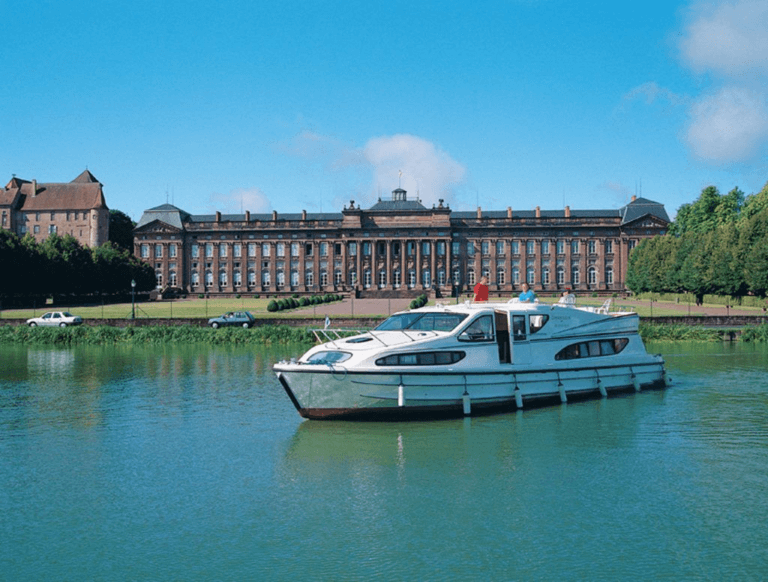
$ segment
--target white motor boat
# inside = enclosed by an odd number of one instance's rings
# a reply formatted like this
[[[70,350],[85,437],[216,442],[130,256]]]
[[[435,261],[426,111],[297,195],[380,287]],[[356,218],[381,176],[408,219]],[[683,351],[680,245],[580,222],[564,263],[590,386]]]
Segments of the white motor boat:
[[[589,397],[605,397],[612,393],[664,387],[667,382],[662,356],[648,354],[638,332],[638,315],[633,312],[610,312],[610,299],[601,308],[576,306],[573,295],[554,304],[522,303],[514,299],[506,303],[468,303],[436,306],[396,313],[371,331],[317,345],[296,360],[278,362],[274,367],[277,377],[301,416],[312,419],[402,419],[482,414]]]

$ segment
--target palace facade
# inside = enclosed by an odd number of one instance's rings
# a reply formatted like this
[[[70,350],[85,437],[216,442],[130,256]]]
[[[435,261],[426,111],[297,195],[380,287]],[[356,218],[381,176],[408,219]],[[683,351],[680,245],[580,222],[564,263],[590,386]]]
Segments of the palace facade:
[[[430,209],[417,200],[409,200],[405,190],[397,188],[389,200],[380,200],[367,210],[352,202],[339,213],[250,214],[192,215],[169,203],[145,211],[134,231],[134,254],[154,267],[159,288],[174,287],[193,293],[224,295],[244,293],[279,295],[353,292],[362,297],[388,297],[427,294],[445,297],[472,288],[483,274],[488,278],[491,295],[510,296],[526,281],[537,293],[571,291],[624,292],[628,255],[639,240],[666,233],[670,220],[662,204],[635,196],[624,208],[609,210],[549,210],[513,211],[512,207],[501,211],[453,211],[441,201]]]
[[[45,183],[13,177],[10,181],[0,192],[0,227],[14,232],[21,237],[29,233],[40,243],[53,233],[71,235],[85,246],[96,247],[108,242],[110,215],[104,196],[102,185],[87,169],[69,183]]]

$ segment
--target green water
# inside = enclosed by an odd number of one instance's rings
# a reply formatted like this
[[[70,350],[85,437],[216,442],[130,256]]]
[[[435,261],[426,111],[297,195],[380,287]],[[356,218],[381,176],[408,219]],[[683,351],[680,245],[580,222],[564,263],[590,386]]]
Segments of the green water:
[[[270,350],[211,348],[0,348],[0,580],[506,580],[761,580],[768,569],[768,350],[761,346],[721,344],[654,344],[648,350],[665,354],[674,385],[672,389],[481,418],[412,423],[355,423],[302,421],[270,371],[272,362],[297,353],[290,348]]]

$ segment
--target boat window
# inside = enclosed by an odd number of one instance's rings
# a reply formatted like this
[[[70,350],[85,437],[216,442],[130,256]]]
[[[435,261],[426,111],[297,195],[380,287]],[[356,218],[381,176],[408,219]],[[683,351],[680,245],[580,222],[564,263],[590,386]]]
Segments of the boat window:
[[[460,334],[458,339],[462,341],[494,341],[492,317],[491,315],[482,315],[470,323],[464,331]]]
[[[409,329],[423,331],[450,331],[456,328],[467,316],[467,314],[453,313],[439,313],[431,312],[427,313],[409,312],[410,313],[397,314],[390,317],[374,329],[379,331],[402,330]]]
[[[629,342],[628,338],[615,338],[617,339],[583,342],[569,345],[558,352],[555,357],[556,360],[565,360],[590,357],[614,355],[620,353],[627,346]]]
[[[549,317],[548,315],[540,314],[535,315],[531,315],[529,319],[530,334],[535,334],[545,326],[548,321]]]
[[[314,354],[308,358],[307,363],[312,364],[331,364],[343,362],[351,357],[350,353],[335,351],[322,351]]]
[[[373,339],[369,336],[362,336],[360,337],[356,337],[346,340],[346,343],[362,343],[370,341]]]
[[[442,351],[440,352],[420,352],[401,354],[395,354],[377,359],[375,363],[378,366],[393,366],[444,365],[456,363],[465,357],[465,352],[461,351]]]
[[[525,315],[513,315],[512,319],[513,339],[517,341],[526,340]]]

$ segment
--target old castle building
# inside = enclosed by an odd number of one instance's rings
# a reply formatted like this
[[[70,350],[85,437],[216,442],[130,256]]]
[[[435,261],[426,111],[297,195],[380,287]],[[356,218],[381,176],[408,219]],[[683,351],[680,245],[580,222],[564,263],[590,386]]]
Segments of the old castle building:
[[[110,217],[103,193],[102,185],[87,169],[69,183],[39,183],[35,180],[24,180],[14,177],[0,192],[0,227],[13,232],[22,237],[26,234],[31,234],[39,243],[53,233],[61,235],[70,234],[84,246],[96,247],[107,242],[109,235],[109,227]]]
[[[246,293],[293,294],[357,291],[362,296],[416,295],[425,292],[444,296],[472,287],[482,275],[489,277],[491,295],[512,295],[525,280],[540,294],[568,289],[579,291],[623,291],[629,251],[642,239],[665,233],[670,220],[662,204],[634,196],[631,202],[618,210],[514,210],[458,212],[441,203],[428,209],[420,201],[407,199],[407,191],[397,188],[389,201],[380,200],[367,210],[352,202],[339,213],[250,214],[224,215],[192,215],[168,203],[145,211],[134,232],[134,254],[154,267],[159,287],[179,287],[193,293],[226,294]]]

